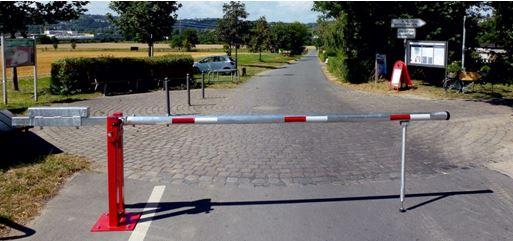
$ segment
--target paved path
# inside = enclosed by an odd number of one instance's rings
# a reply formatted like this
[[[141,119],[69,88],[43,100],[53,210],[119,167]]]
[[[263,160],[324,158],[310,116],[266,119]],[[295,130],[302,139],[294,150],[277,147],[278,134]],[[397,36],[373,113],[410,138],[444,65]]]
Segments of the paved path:
[[[236,89],[226,90],[207,90],[208,99],[200,100],[196,91],[192,107],[186,107],[184,92],[173,92],[174,102],[173,111],[180,114],[279,113],[301,114],[310,113],[425,111],[449,110],[453,117],[450,121],[414,123],[409,130],[407,161],[407,201],[408,213],[398,213],[398,182],[400,127],[392,123],[354,123],[270,125],[190,126],[166,127],[158,126],[126,127],[125,153],[127,180],[125,184],[127,208],[131,211],[143,209],[154,186],[167,186],[160,203],[148,205],[158,207],[144,240],[465,240],[510,240],[513,235],[513,179],[485,167],[487,163],[510,161],[512,150],[511,107],[480,102],[458,101],[436,101],[402,98],[358,92],[341,88],[323,78],[316,55],[310,54],[296,63],[282,69],[266,72]],[[98,164],[95,171],[78,173],[46,207],[41,216],[29,225],[36,232],[29,240],[128,240],[133,232],[95,233],[88,232],[102,211],[106,210],[105,127],[88,127],[77,130],[68,128],[46,128],[35,132],[65,151],[87,156]],[[164,113],[163,92],[101,98],[69,104],[91,106],[96,116],[122,110],[126,114],[160,114]],[[152,219],[144,219],[146,226]]]
[[[395,124],[389,123],[339,124],[327,124],[195,126],[141,126],[125,128],[125,158],[127,177],[136,179],[178,183],[206,183],[267,186],[272,185],[334,183],[343,183],[362,180],[386,180],[396,178],[399,162],[400,128]],[[297,114],[309,113],[313,114],[355,112],[435,111],[449,110],[453,117],[450,121],[415,123],[409,128],[407,172],[411,175],[445,173],[452,169],[473,167],[490,162],[499,162],[511,156],[513,135],[511,108],[487,103],[455,100],[439,101],[392,97],[343,89],[325,79],[320,69],[318,59],[313,53],[295,63],[281,69],[266,72],[236,89],[226,90],[207,90],[207,99],[201,101],[199,90],[193,93],[193,107],[186,106],[184,90],[172,92],[174,114],[280,113]],[[100,164],[98,170],[105,170],[105,127],[99,126],[76,130],[68,128],[47,128],[37,133],[63,150],[88,157]],[[141,94],[100,98],[68,104],[90,106],[94,115],[104,115],[117,111],[132,115],[164,114],[163,92],[153,92]]]

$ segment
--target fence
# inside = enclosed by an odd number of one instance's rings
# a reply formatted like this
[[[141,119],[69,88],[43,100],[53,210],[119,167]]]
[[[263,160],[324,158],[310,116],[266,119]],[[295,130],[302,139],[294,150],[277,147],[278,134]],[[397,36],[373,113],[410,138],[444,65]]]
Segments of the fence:
[[[126,213],[124,206],[124,197],[123,188],[124,184],[123,163],[123,125],[170,125],[195,124],[271,124],[296,123],[364,122],[395,121],[399,122],[402,129],[401,156],[400,212],[406,212],[404,207],[405,189],[405,161],[407,127],[411,121],[449,120],[450,116],[449,112],[391,113],[340,114],[322,115],[230,115],[208,116],[125,116],[121,113],[115,113],[109,116],[89,116],[89,107],[41,107],[28,109],[28,117],[13,117],[13,126],[66,126],[75,127],[106,124],[107,128],[108,189],[108,203],[109,211],[101,215],[97,223],[93,226],[92,231],[120,231],[133,230],[140,217],[140,213]]]

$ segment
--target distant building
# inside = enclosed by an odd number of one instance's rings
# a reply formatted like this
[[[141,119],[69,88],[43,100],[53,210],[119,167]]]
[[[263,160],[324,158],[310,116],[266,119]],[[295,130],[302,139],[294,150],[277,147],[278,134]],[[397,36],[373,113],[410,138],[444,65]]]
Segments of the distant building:
[[[481,60],[482,60],[487,63],[494,62],[498,55],[504,55],[506,54],[506,50],[501,47],[494,44],[484,44],[479,47],[474,49],[478,54]]]
[[[73,39],[78,40],[91,40],[95,38],[94,34],[82,33],[78,33],[77,31],[67,30],[46,30],[45,29],[44,34],[49,37],[54,37],[61,40],[69,40]]]

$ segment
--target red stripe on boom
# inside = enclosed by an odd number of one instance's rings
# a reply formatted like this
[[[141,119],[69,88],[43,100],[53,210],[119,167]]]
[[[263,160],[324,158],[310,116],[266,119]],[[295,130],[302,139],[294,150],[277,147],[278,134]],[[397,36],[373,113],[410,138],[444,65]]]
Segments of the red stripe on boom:
[[[191,123],[195,123],[195,119],[192,117],[174,117],[176,118],[172,118],[172,123],[175,124],[182,124]]]
[[[390,120],[409,120],[411,119],[410,114],[394,114],[390,115]]]
[[[285,116],[284,119],[285,122],[306,122],[306,116]]]

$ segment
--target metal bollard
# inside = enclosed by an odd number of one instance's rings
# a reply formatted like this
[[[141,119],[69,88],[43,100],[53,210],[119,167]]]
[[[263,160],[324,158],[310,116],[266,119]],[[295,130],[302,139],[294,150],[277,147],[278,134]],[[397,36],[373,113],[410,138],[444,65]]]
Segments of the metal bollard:
[[[169,79],[166,77],[164,80],[164,84],[166,95],[166,100],[167,112],[167,116],[170,116],[171,115],[170,110],[170,101],[169,84]]]
[[[186,84],[188,99],[188,105],[191,106],[190,88],[190,79],[189,79],[190,77],[188,73],[186,76]]]
[[[205,96],[205,92],[204,85],[205,79],[204,72],[202,72],[202,80],[201,84],[202,92],[202,97],[204,100]]]

